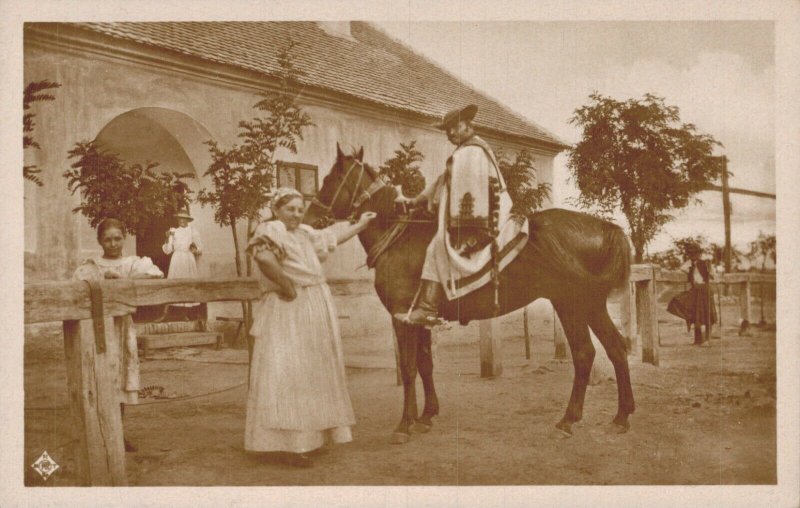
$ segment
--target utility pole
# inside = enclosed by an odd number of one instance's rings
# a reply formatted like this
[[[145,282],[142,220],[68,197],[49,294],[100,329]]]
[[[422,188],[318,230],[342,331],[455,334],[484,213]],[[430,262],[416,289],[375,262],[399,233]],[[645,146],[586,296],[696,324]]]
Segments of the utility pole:
[[[722,170],[721,178],[725,235],[724,258],[725,272],[730,273],[732,269],[732,257],[731,234],[731,214],[730,191],[728,183],[727,156],[721,156]]]

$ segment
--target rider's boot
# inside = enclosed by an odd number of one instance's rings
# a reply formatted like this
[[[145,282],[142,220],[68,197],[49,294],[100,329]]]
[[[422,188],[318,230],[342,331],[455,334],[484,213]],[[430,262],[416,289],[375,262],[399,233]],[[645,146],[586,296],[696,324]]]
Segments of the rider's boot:
[[[420,325],[428,327],[443,323],[442,319],[438,317],[439,306],[444,296],[444,290],[440,283],[423,279],[419,291],[419,302],[417,308],[412,307],[407,313],[397,313],[393,316],[399,320],[412,325]]]

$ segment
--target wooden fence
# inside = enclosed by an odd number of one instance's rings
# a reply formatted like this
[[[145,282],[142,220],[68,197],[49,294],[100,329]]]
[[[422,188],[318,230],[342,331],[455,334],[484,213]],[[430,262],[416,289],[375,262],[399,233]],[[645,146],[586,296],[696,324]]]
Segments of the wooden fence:
[[[261,295],[257,278],[237,278],[220,280],[205,279],[189,281],[173,280],[108,280],[98,282],[102,295],[102,310],[94,302],[94,312],[102,314],[102,323],[93,321],[93,304],[89,286],[83,281],[49,282],[26,284],[24,299],[24,323],[29,324],[59,321],[63,323],[64,343],[71,414],[76,435],[75,454],[79,477],[85,485],[123,486],[127,484],[119,393],[120,383],[117,350],[121,343],[124,328],[123,317],[132,314],[138,306],[191,302],[239,301],[256,299]],[[656,288],[657,281],[679,281],[677,275],[665,275],[652,265],[633,265],[629,287],[623,293],[622,302],[623,334],[631,340],[631,351],[637,351],[637,341],[641,341],[642,361],[658,365],[659,352]],[[488,321],[480,325],[480,350],[481,376],[486,377],[499,375],[502,371],[499,347],[500,342]],[[752,282],[774,282],[776,277],[762,274],[730,274],[723,277],[720,283],[738,285],[740,289],[742,318],[751,320],[750,296]],[[562,331],[555,333],[555,355],[566,359],[566,342]],[[109,341],[116,341],[117,347],[108,348]]]
[[[70,409],[76,436],[74,452],[78,474],[82,484],[96,486],[127,486],[119,391],[120,384],[118,346],[109,348],[110,341],[122,344],[123,317],[133,313],[138,306],[191,302],[235,301],[259,298],[260,294],[257,278],[238,278],[222,280],[107,280],[98,283],[102,296],[102,323],[92,321],[92,304],[89,287],[84,281],[50,282],[25,284],[24,324],[63,321],[64,341]]]

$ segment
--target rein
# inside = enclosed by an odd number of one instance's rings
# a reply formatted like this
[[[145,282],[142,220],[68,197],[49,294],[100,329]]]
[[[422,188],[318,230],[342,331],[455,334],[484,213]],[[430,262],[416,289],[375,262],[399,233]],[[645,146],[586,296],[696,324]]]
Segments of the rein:
[[[349,204],[346,210],[349,212],[347,220],[354,223],[357,220],[356,213],[364,203],[371,199],[373,195],[387,185],[381,177],[377,176],[366,189],[360,189],[362,181],[367,170],[365,164],[361,161],[355,160],[348,170],[344,177],[340,186],[338,186],[329,204],[322,203],[315,195],[310,204],[323,210],[322,218],[328,225],[335,221],[333,214],[333,209],[336,204],[341,192],[350,178],[351,174],[354,170],[359,169],[358,178]]]

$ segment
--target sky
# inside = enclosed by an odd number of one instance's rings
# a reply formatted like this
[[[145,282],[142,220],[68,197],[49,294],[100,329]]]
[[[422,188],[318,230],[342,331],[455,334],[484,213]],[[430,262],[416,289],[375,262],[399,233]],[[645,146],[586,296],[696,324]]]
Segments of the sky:
[[[619,99],[638,98],[647,92],[664,97],[667,103],[679,107],[682,121],[695,124],[700,132],[711,134],[724,145],[716,154],[728,156],[732,186],[775,193],[774,134],[775,91],[774,34],[772,21],[549,22],[514,21],[510,22],[377,22],[382,29],[479,90],[572,144],[580,139],[580,130],[568,122],[575,109],[587,103],[589,94],[594,91]],[[724,241],[721,194],[709,192],[698,195],[704,202],[677,213],[676,217],[650,245],[651,253],[668,247],[672,239],[698,233],[719,244]],[[742,245],[754,239],[760,231],[775,232],[775,201],[732,194],[732,243]],[[553,195],[557,206],[569,207],[568,199],[579,194],[569,180],[565,154],[556,157]]]

